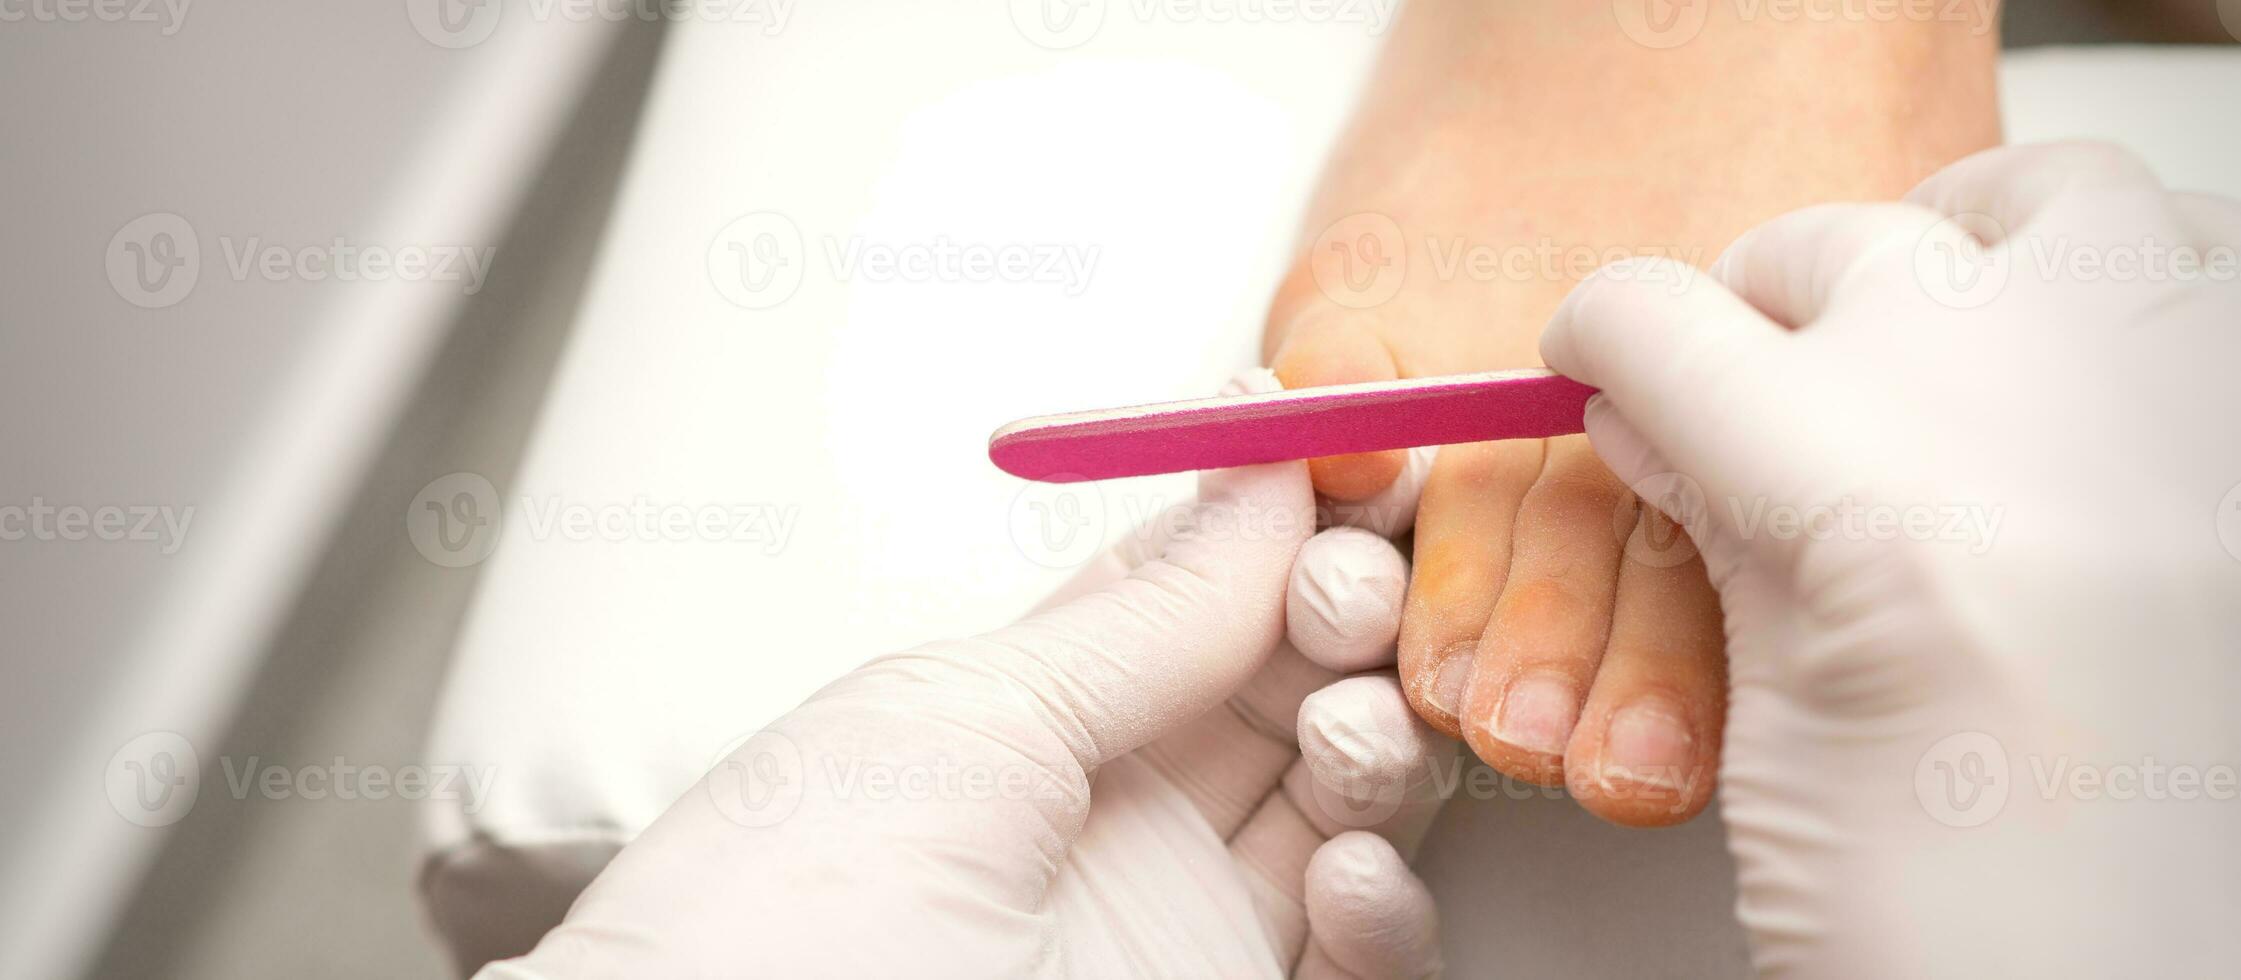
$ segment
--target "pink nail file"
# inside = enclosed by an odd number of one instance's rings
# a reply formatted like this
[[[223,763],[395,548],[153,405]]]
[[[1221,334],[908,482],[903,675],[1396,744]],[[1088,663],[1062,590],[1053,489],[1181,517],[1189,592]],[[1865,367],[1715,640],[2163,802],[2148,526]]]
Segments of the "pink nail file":
[[[1523,438],[1542,438],[1582,432],[1585,403],[1597,390],[1543,368],[1312,388],[1044,416],[1009,423],[991,437],[988,456],[1004,472],[1032,480],[1063,483],[1216,468],[1421,446]]]

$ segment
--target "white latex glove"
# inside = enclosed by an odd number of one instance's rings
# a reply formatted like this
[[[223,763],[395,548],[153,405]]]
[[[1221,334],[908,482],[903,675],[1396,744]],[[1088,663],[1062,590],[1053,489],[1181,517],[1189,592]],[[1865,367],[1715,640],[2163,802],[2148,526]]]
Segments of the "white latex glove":
[[[1382,666],[1390,667],[1399,607],[1400,557],[1380,538],[1343,528],[1309,540],[1316,521],[1304,463],[1207,473],[1187,529],[1087,570],[1065,600],[1007,629],[872,660],[743,743],[612,862],[530,955],[484,969],[485,978],[793,976],[1425,976],[1440,968],[1432,898],[1403,861],[1437,805],[1412,789],[1444,747],[1408,711],[1390,672],[1341,678],[1285,643],[1288,580],[1320,597],[1289,605],[1326,659],[1383,632]],[[1306,732],[1312,761],[1303,761],[1296,731]]]
[[[1703,552],[1727,614],[1733,687],[1721,780],[1723,812],[1740,875],[1740,911],[1762,970],[1808,975],[2229,976],[2241,953],[2241,802],[2232,798],[2241,734],[2233,704],[2241,669],[2241,288],[2233,279],[2241,206],[2167,191],[2132,155],[2104,145],[1996,149],[1948,167],[1900,203],[1817,207],[1751,231],[1685,292],[1626,268],[1583,282],[1553,319],[1541,345],[1548,365],[1604,390],[1589,408],[1588,429],[1598,453],[1645,497],[1674,513]],[[1792,517],[1841,517],[1847,504],[1866,513],[1799,534]],[[2190,248],[2213,265],[2191,268],[2171,252]]]

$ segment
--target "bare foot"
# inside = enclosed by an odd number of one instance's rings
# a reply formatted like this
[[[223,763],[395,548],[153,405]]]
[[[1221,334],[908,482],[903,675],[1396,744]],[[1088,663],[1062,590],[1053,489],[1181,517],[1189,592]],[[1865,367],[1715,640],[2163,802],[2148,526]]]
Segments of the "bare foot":
[[[1664,255],[1677,284],[1750,225],[1822,200],[1893,199],[1944,163],[1998,142],[1993,25],[1939,20],[1863,23],[1784,21],[1706,0],[1666,4],[1679,21],[1627,21],[1628,4],[1577,0],[1526,5],[1422,0],[1406,7],[1356,118],[1334,153],[1309,216],[1307,245],[1271,305],[1265,352],[1288,388],[1534,365],[1539,331],[1573,282],[1622,255]],[[1422,492],[1400,656],[1402,683],[1420,714],[1509,776],[1566,787],[1591,811],[1621,824],[1670,825],[1699,813],[1713,792],[1726,699],[1720,606],[1688,541],[1610,474],[1581,437],[1444,447]],[[1403,468],[1400,452],[1314,460],[1316,488],[1336,500],[1361,500],[1386,487]]]

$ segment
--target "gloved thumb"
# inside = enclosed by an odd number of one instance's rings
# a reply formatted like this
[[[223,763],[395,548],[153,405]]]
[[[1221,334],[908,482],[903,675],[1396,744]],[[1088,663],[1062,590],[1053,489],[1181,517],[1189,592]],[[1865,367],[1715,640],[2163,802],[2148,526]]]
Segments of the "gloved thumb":
[[[1129,752],[1230,697],[1262,665],[1284,636],[1286,587],[1293,559],[1315,529],[1314,504],[1305,462],[1285,462],[1210,472],[1201,476],[1198,499],[1167,541],[1164,550],[1123,579],[979,639],[988,666],[1016,682],[1084,766],[1093,766]],[[1274,376],[1257,370],[1247,387],[1274,390]]]
[[[1791,490],[1790,465],[1798,434],[1795,405],[1786,404],[1794,337],[1713,277],[1685,264],[1656,259],[1626,261],[1599,270],[1572,291],[1541,335],[1541,354],[1550,368],[1602,390],[1588,405],[1586,430],[1600,458],[1646,502],[1666,512],[1709,551],[1711,538],[1734,532],[1731,509],[1717,504]]]

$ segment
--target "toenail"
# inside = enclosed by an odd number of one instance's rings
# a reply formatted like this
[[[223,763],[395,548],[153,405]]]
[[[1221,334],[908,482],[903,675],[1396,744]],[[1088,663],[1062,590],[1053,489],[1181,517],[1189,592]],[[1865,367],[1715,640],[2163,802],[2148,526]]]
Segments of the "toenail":
[[[1434,681],[1426,693],[1426,701],[1433,708],[1459,718],[1462,699],[1468,684],[1476,647],[1470,643],[1462,643],[1450,648],[1438,666]]]
[[[1511,681],[1497,710],[1492,735],[1497,740],[1520,749],[1548,755],[1561,756],[1577,721],[1579,708],[1577,690],[1568,677],[1552,674],[1526,674]]]
[[[1661,698],[1645,697],[1626,705],[1613,716],[1603,742],[1600,778],[1606,785],[1621,783],[1679,791],[1693,780],[1694,740],[1680,713]]]

